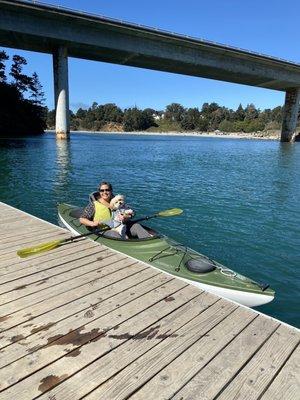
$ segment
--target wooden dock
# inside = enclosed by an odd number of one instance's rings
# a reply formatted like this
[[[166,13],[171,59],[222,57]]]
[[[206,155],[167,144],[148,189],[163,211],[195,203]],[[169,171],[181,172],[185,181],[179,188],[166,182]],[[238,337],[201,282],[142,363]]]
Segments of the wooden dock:
[[[17,258],[16,249],[70,236],[65,230],[1,203],[0,204],[0,399],[21,400],[38,398],[52,400],[99,399],[170,399],[183,400],[206,399],[231,400],[235,399],[288,400],[300,398],[300,331],[259,313],[198,289],[133,259],[85,239],[27,259]]]

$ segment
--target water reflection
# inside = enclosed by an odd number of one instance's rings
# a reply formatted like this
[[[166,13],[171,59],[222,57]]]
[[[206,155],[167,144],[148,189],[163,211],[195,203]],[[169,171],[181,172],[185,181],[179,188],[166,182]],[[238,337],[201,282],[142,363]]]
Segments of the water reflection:
[[[1,176],[0,183],[0,195],[1,193],[0,199],[1,201],[5,201],[5,199],[10,197],[9,195],[11,190],[10,186],[12,181],[11,177],[12,171],[13,166],[11,165],[9,153],[4,152],[0,152],[0,165],[1,169],[0,176]]]
[[[66,190],[68,186],[71,172],[72,172],[71,153],[71,147],[70,149],[71,144],[69,140],[56,140],[56,166],[55,171],[56,169],[54,184],[54,190],[57,194]]]
[[[0,148],[3,149],[12,149],[31,148],[43,146],[43,137],[37,137],[35,136],[33,137],[29,136],[31,137],[9,138],[10,137],[4,138],[0,138]]]
[[[1,138],[0,141],[0,147],[4,149],[7,149],[25,147],[26,145],[26,140],[22,139],[11,139]]]

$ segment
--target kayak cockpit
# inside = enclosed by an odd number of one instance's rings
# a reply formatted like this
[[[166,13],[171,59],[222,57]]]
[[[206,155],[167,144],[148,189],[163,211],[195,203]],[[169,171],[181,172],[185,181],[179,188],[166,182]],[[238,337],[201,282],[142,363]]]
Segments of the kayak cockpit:
[[[101,235],[101,236],[111,240],[124,241],[144,241],[160,238],[161,236],[160,234],[148,226],[142,225],[143,228],[147,230],[147,232],[152,236],[145,238],[141,238],[133,237],[129,237],[125,239],[116,237],[112,237],[105,234],[105,230]],[[73,219],[78,221],[82,214],[84,209],[82,208],[74,208],[69,212],[69,216]],[[91,233],[91,228],[85,227],[89,233],[90,231]],[[82,223],[80,225],[83,227]]]

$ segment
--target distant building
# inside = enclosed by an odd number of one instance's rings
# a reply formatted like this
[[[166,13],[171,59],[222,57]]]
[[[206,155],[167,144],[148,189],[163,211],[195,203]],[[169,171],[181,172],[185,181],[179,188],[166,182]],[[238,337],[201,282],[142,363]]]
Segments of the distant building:
[[[157,121],[163,119],[164,119],[165,115],[165,114],[161,112],[156,112],[158,113],[153,113],[152,115],[153,119]]]

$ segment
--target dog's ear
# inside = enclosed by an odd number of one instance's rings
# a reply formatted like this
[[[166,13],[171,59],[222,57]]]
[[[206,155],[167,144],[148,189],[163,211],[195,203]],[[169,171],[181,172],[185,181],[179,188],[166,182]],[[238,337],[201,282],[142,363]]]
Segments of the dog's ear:
[[[110,202],[110,207],[113,208],[114,208],[115,203],[116,199],[116,197],[113,197]]]

